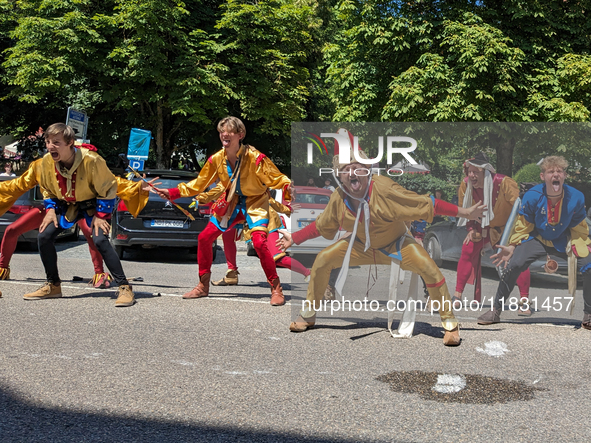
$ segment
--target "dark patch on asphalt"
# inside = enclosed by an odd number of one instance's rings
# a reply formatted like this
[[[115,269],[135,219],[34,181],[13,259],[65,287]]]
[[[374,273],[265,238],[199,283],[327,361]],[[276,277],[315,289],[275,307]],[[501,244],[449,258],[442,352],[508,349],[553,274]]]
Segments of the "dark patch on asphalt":
[[[424,399],[447,403],[451,402],[477,404],[485,404],[506,403],[512,401],[528,401],[533,399],[536,391],[543,391],[547,389],[534,387],[520,381],[514,381],[477,375],[464,375],[465,387],[457,392],[453,393],[440,393],[433,390],[438,381],[438,373],[418,371],[393,372],[377,377],[377,380],[388,384],[392,390],[396,392],[418,394]]]

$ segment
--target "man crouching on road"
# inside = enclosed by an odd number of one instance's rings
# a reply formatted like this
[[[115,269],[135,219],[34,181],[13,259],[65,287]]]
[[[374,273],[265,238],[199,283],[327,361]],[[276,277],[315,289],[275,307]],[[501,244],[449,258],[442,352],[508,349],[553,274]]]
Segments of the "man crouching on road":
[[[506,270],[499,284],[492,310],[479,317],[478,324],[485,325],[499,323],[503,304],[513,289],[520,274],[536,260],[547,255],[554,255],[568,260],[569,270],[569,287],[573,294],[576,287],[576,277],[575,266],[583,275],[584,316],[582,323],[582,328],[591,329],[591,263],[589,229],[585,219],[584,194],[572,187],[564,184],[568,162],[561,156],[549,156],[544,159],[540,165],[541,170],[540,177],[543,183],[535,186],[525,193],[516,223],[508,246],[499,246],[501,251],[491,257],[495,265],[504,264]]]
[[[315,309],[319,309],[332,269],[343,267],[341,276],[346,277],[349,266],[377,264],[390,265],[393,258],[400,260],[402,269],[412,271],[423,277],[432,299],[440,302],[440,315],[445,332],[444,345],[455,346],[460,344],[459,327],[452,311],[449,293],[443,275],[425,249],[416,242],[407,232],[405,221],[424,219],[431,222],[435,213],[477,219],[483,215],[484,207],[479,203],[469,208],[460,208],[427,195],[419,195],[402,187],[388,177],[368,176],[368,166],[357,163],[351,150],[352,163],[339,165],[339,155],[334,155],[333,168],[337,169],[342,182],[339,189],[333,193],[327,207],[311,225],[291,235],[287,234],[278,242],[284,250],[294,243],[299,244],[308,239],[321,236],[332,240],[339,229],[353,233],[349,239],[343,239],[325,248],[315,259],[307,292],[307,301],[297,320],[291,323],[290,330],[294,332],[302,332],[315,325]],[[362,158],[368,158],[360,149],[358,155]]]

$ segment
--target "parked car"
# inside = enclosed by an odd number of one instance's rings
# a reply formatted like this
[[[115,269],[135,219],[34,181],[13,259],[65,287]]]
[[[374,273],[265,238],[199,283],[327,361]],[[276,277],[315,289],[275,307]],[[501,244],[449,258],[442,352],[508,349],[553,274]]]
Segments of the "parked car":
[[[33,208],[43,208],[43,197],[40,189],[38,186],[24,193],[7,212],[0,217],[0,239],[3,237],[6,230],[9,225],[17,220],[23,215]],[[37,246],[38,228],[27,232],[19,236],[18,242],[27,246],[32,250],[37,250]],[[78,238],[79,232],[79,227],[75,225],[59,234],[58,238],[63,239],[67,239]],[[5,176],[7,177],[0,177],[0,181],[5,181],[14,179],[15,177]]]
[[[119,200],[113,213],[110,240],[118,256],[122,259],[126,250],[133,248],[151,248],[163,246],[167,247],[184,248],[192,252],[196,250],[198,243],[198,235],[206,226],[209,221],[210,213],[210,205],[204,205],[195,206],[196,210],[188,209],[193,200],[189,197],[176,199],[175,202],[188,211],[194,216],[195,220],[191,221],[184,213],[167,200],[163,199],[154,193],[150,193],[149,202],[136,219],[127,210],[123,201]],[[197,176],[194,172],[182,171],[159,170],[148,170],[144,172],[148,180],[159,176],[160,188],[174,188],[180,183],[191,181]],[[214,260],[216,255],[217,243],[213,244]]]
[[[458,227],[456,223],[451,221],[445,221],[434,224],[427,229],[423,243],[428,253],[439,267],[444,261],[458,262],[461,254],[462,245],[467,233],[466,226]],[[557,261],[558,265],[557,272],[564,275],[568,275],[568,269],[566,260],[551,255],[551,258]],[[540,259],[530,265],[530,272],[545,272],[544,267],[546,260]],[[494,252],[490,251],[484,253],[481,263],[483,267],[494,268],[492,261],[489,257],[497,251]],[[591,226],[591,219],[586,218],[587,224]]]

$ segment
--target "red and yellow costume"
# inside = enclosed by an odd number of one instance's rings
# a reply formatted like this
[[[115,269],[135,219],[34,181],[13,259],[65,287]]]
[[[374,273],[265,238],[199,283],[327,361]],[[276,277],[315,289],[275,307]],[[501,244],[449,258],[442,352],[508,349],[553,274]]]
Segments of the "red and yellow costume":
[[[53,191],[49,192],[43,189],[44,197],[54,198],[58,192],[60,196],[67,195],[69,185],[70,194],[78,197],[90,199],[89,190],[95,183],[83,178],[93,174],[99,174],[107,179],[101,182],[103,188],[112,186],[113,175],[99,156],[90,150],[84,149],[76,149],[76,161],[79,165],[68,185],[68,179],[58,173],[55,163],[49,155],[34,161],[22,175],[12,180],[0,182],[0,215],[5,213],[24,193],[38,185],[43,181]],[[18,236],[27,231],[38,228],[45,216],[45,208],[33,208],[7,228],[0,249],[0,276],[7,279],[9,275],[9,263],[16,247]],[[116,177],[116,194],[124,201],[135,218],[145,206],[149,197],[149,193],[141,190],[141,183],[127,180]],[[87,220],[78,220],[78,224],[87,240],[96,275],[104,275],[103,258],[92,241],[90,228]],[[69,197],[68,202],[77,201]],[[110,196],[109,190],[105,195]],[[75,177],[79,177],[78,184]],[[97,157],[102,161],[97,161]]]
[[[252,240],[267,278],[272,283],[277,277],[275,263],[267,247],[267,239],[269,220],[269,204],[268,189],[283,189],[285,197],[290,200],[288,189],[291,180],[280,172],[271,160],[251,146],[241,145],[237,155],[238,159],[235,168],[240,168],[235,194],[224,217],[213,214],[206,228],[200,234],[198,240],[198,260],[200,277],[211,272],[211,266],[213,259],[212,246],[214,241],[223,233],[233,229],[237,225],[246,221],[253,232]],[[180,183],[177,188],[168,189],[171,199],[194,196],[203,192],[214,182],[219,181],[224,190],[231,186],[230,177],[234,174],[224,148],[208,159],[198,177],[189,183]]]
[[[494,215],[487,226],[483,227],[481,222],[471,221],[466,222],[467,230],[476,233],[476,240],[463,245],[460,259],[458,263],[457,274],[456,292],[463,293],[466,283],[475,284],[474,300],[481,301],[481,259],[484,248],[487,243],[493,246],[498,243],[503,233],[514,203],[520,195],[517,183],[510,177],[495,172],[491,176],[492,182],[492,200],[490,204]],[[521,297],[528,297],[530,284],[530,272],[528,268],[519,277],[517,281]],[[470,187],[472,191],[472,202],[485,201],[483,188]],[[468,186],[468,178],[464,178],[458,191],[459,202],[463,202]]]

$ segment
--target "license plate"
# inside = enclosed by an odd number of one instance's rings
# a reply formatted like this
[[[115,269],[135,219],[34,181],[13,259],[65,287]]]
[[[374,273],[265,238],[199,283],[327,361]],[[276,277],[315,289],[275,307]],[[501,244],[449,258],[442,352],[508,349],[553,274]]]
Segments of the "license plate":
[[[298,222],[298,227],[301,228],[310,225],[315,220],[299,219]]]
[[[178,220],[152,220],[151,222],[151,226],[154,227],[179,228],[183,228],[184,226],[184,221]]]

